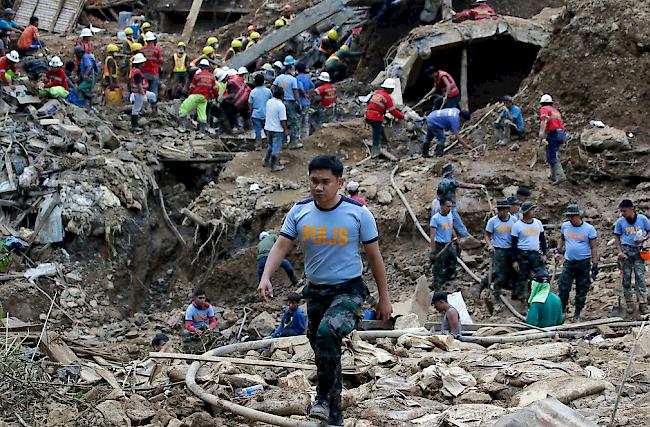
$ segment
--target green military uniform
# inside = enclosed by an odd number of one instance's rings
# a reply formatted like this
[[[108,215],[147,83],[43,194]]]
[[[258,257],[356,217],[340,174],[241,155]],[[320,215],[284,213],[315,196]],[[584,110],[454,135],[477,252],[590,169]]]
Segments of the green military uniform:
[[[432,288],[436,291],[442,290],[444,285],[455,277],[456,273],[457,257],[457,251],[456,246],[453,242],[445,251],[445,252],[438,256],[439,253],[443,250],[447,243],[436,242],[435,244],[434,255],[438,257],[433,261],[432,270],[433,277]]]

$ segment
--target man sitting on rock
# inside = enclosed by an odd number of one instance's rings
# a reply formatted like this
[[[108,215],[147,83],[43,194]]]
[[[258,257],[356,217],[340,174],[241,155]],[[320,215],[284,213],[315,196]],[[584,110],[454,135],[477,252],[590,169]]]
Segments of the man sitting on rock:
[[[306,328],[306,321],[304,312],[300,306],[301,297],[298,293],[291,293],[288,294],[287,300],[288,304],[284,311],[283,315],[279,324],[275,331],[271,334],[270,338],[287,337],[296,336],[305,334]]]
[[[531,292],[528,302],[530,304],[526,318],[526,323],[539,327],[546,327],[559,325],[564,322],[564,318],[562,308],[562,303],[558,295],[550,291],[550,287],[547,277],[539,277],[532,281]]]
[[[205,292],[198,288],[193,295],[193,300],[186,310],[183,334],[186,337],[199,335],[207,331],[215,331],[216,327],[216,319],[214,310],[210,303],[207,300]]]

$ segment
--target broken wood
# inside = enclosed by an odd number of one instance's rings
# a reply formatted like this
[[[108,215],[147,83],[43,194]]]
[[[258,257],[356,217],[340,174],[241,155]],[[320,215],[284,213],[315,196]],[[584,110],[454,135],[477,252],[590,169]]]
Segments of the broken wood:
[[[461,61],[461,98],[460,105],[463,110],[468,110],[468,83],[467,79],[468,73],[468,58],[467,47],[462,48]]]
[[[558,331],[542,332],[536,331],[536,332],[524,335],[508,335],[480,337],[471,337],[461,336],[458,340],[465,342],[469,342],[487,346],[495,344],[522,342],[538,339],[551,338],[555,337],[573,339],[588,335],[588,331],[579,332],[573,331]]]
[[[309,364],[301,364],[297,363],[265,360],[243,359],[230,357],[214,356],[197,355],[181,353],[170,353],[150,352],[148,357],[155,359],[173,359],[197,361],[223,363],[225,362],[239,365],[278,367],[305,370],[316,370],[316,366]]]
[[[173,232],[178,240],[183,246],[187,246],[187,244],[178,230],[173,224],[169,216],[165,207],[164,199],[161,191],[158,187],[159,202],[160,200],[161,207],[165,221],[169,227]]]
[[[45,335],[45,339],[40,342],[39,349],[45,353],[52,360],[65,365],[78,364],[79,360],[75,353],[70,349],[61,337],[57,334],[52,334],[51,336]]]
[[[618,335],[610,326],[606,325],[598,325],[597,328],[599,333],[605,338],[610,338],[618,336]]]
[[[193,0],[191,8],[188,16],[182,33],[181,40],[188,42],[193,31],[196,23],[197,18],[203,4],[203,0]]]
[[[206,222],[200,217],[193,212],[186,208],[183,208],[179,213],[189,219],[197,225],[204,227],[208,227],[209,224]]]
[[[545,331],[563,331],[577,329],[585,329],[594,328],[600,325],[611,324],[615,324],[623,320],[622,318],[618,317],[599,319],[588,321],[576,323],[566,323],[562,325],[555,326],[542,328]],[[535,333],[538,331],[527,330],[521,331],[510,334],[511,335],[526,335],[531,333]]]
[[[628,377],[629,373],[637,348],[637,344],[640,338],[645,327],[645,320],[637,332],[634,341],[630,350],[628,361],[622,380],[619,386],[617,391],[617,395],[614,407],[610,420],[609,427],[613,426],[621,396],[623,387]]]

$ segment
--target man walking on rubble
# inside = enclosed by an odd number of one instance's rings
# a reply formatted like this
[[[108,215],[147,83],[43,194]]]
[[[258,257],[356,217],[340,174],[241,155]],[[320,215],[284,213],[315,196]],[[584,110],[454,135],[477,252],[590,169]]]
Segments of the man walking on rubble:
[[[440,198],[441,211],[434,214],[430,221],[430,252],[429,257],[432,264],[432,282],[429,289],[438,291],[442,289],[445,284],[452,279],[455,274],[456,263],[456,259],[458,255],[457,247],[454,243],[457,239],[454,227],[454,218],[451,213],[452,209],[452,201],[447,198]]]
[[[438,183],[437,192],[438,200],[446,199],[450,200],[452,207],[451,212],[454,222],[454,227],[459,237],[464,238],[470,235],[459,214],[456,208],[456,188],[469,189],[477,189],[481,190],[486,187],[482,184],[475,184],[459,181],[454,178],[453,175],[455,169],[452,163],[448,163],[443,166],[442,171],[443,177],[439,184]],[[443,205],[441,201],[439,205]]]
[[[182,103],[179,110],[180,131],[185,132],[187,128],[189,114],[196,108],[200,132],[206,131],[207,125],[207,108],[208,100],[218,96],[218,87],[213,73],[209,71],[210,65],[209,61],[204,58],[199,63],[200,71],[195,74],[189,89],[189,95]]]
[[[594,281],[598,273],[598,257],[597,234],[596,229],[582,219],[582,214],[577,204],[568,205],[564,213],[568,220],[562,224],[560,237],[557,248],[553,251],[556,257],[556,263],[562,260],[561,251],[566,246],[563,268],[558,282],[559,294],[562,304],[562,310],[566,318],[568,301],[574,279],[576,286],[574,309],[574,321],[580,321],[580,314],[585,305],[592,278]]]
[[[380,89],[372,93],[366,109],[365,116],[366,122],[372,127],[372,140],[371,157],[378,157],[381,151],[380,143],[384,130],[383,123],[385,114],[389,113],[398,120],[404,120],[404,116],[402,112],[394,106],[394,102],[391,95],[396,86],[394,78],[387,78],[382,84]]]
[[[517,219],[509,213],[510,203],[506,200],[497,201],[497,214],[488,220],[485,229],[486,234],[485,239],[488,251],[492,256],[492,263],[491,268],[493,291],[493,301],[496,308],[501,306],[500,296],[502,289],[509,286],[514,273],[512,266],[512,238],[511,234],[512,228]],[[485,284],[489,286],[488,279]]]
[[[157,114],[157,100],[159,97],[160,75],[159,76],[160,67],[163,62],[163,57],[161,48],[157,46],[157,37],[154,33],[149,31],[144,36],[145,41],[147,42],[145,46],[142,47],[141,52],[147,60],[143,66],[142,71],[146,80],[148,81],[149,89],[152,92],[156,95],[156,101],[151,103],[152,111],[154,115]]]
[[[344,426],[341,405],[342,378],[341,369],[341,340],[349,334],[360,319],[362,306],[369,294],[362,277],[363,267],[359,246],[364,245],[366,257],[379,291],[379,302],[376,308],[381,320],[389,319],[392,310],[383,259],[378,245],[378,233],[374,217],[368,209],[355,201],[338,194],[344,184],[342,163],[333,155],[316,156],[308,166],[311,198],[297,203],[288,213],[277,241],[270,253],[258,290],[260,298],[267,301],[274,296],[270,278],[293,245],[294,240],[299,239],[305,256],[305,272],[308,282],[302,293],[307,302],[308,330],[307,334],[314,353],[318,380],[316,399],[310,410],[309,416],[335,426]]]
[[[146,101],[152,104],[156,102],[156,95],[148,89],[148,83],[143,74],[142,69],[143,64],[147,61],[143,54],[139,53],[134,56],[130,82],[130,89],[131,91],[130,100],[132,104],[131,117],[131,129],[135,130],[139,128],[138,119],[139,121],[139,115],[143,108]]]
[[[550,180],[555,184],[566,181],[565,173],[557,156],[560,146],[565,142],[567,138],[562,117],[558,109],[553,106],[554,101],[550,95],[546,94],[541,97],[540,102],[541,106],[540,113],[540,127],[539,136],[546,146],[546,156],[551,172]]]
[[[492,7],[487,4],[487,0],[475,0],[471,9],[454,14],[453,21],[456,22],[461,22],[467,20],[479,21],[484,20],[498,20],[499,16]]]
[[[531,202],[526,202],[521,205],[522,218],[513,225],[511,230],[512,244],[512,258],[513,262],[512,266],[517,274],[517,281],[512,296],[514,300],[526,301],[530,291],[530,283],[531,277],[548,277],[548,273],[545,266],[547,249],[547,245],[542,222],[534,217],[536,205]]]
[[[649,313],[647,291],[645,280],[645,267],[644,262],[641,258],[641,250],[644,244],[650,237],[650,222],[646,216],[636,212],[633,202],[628,199],[623,199],[619,205],[621,216],[617,220],[614,228],[615,242],[618,253],[618,261],[622,263],[624,295],[628,314],[633,314],[632,285],[632,276],[634,272],[637,300],[639,307],[639,312],[644,315]]]
[[[259,283],[262,277],[268,256],[271,250],[278,238],[276,234],[263,231],[259,235],[259,241],[257,249],[258,253],[257,258],[257,283]],[[299,281],[294,272],[292,265],[287,259],[283,259],[280,266],[286,273],[292,285],[296,286]]]
[[[273,81],[272,89],[279,87],[283,89],[284,93],[284,103],[286,107],[287,119],[290,135],[288,149],[295,149],[302,148],[303,144],[299,143],[299,117],[301,113],[301,107],[299,101],[299,93],[298,80],[292,75],[293,67],[296,62],[292,55],[288,55],[285,59],[283,72]]]

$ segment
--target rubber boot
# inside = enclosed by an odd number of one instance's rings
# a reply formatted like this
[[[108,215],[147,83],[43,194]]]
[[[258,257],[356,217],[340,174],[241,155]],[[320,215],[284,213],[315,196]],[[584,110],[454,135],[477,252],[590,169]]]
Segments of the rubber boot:
[[[430,142],[423,142],[422,145],[422,149],[421,151],[422,157],[429,158],[432,156],[429,154],[430,146]]]
[[[566,181],[566,176],[564,172],[563,168],[560,162],[557,163],[553,165],[555,178],[553,184],[558,184]]]
[[[206,133],[207,127],[207,123],[199,122],[199,132],[203,134]]]
[[[442,157],[444,154],[444,145],[442,144],[437,144],[435,149],[434,153],[436,157]]]
[[[282,170],[285,168],[279,162],[279,160],[277,156],[271,156],[271,171],[273,172],[277,172]]]
[[[380,147],[378,146],[372,146],[371,149],[371,158],[376,158],[380,156],[381,152]]]
[[[549,180],[554,183],[556,182],[557,178],[556,173],[556,169],[554,165],[549,165],[550,173]]]
[[[178,127],[179,132],[183,133],[187,131],[187,127],[188,119],[187,117],[181,117],[179,120],[179,129]]]
[[[135,114],[132,114],[131,117],[131,129],[134,130],[138,129],[139,127],[138,121],[139,115]]]
[[[151,105],[152,113],[154,116],[158,114],[157,102],[152,102]]]
[[[574,315],[573,319],[574,323],[580,322],[581,316],[581,311],[576,309]]]
[[[263,158],[262,165],[264,167],[268,167],[270,163],[269,164],[271,157],[271,152],[267,150]]]
[[[626,311],[628,315],[629,315],[633,314],[634,310],[633,303],[631,299],[629,300],[626,299]]]
[[[648,307],[647,303],[640,303],[639,306],[639,312],[643,315],[650,313],[650,311],[648,308]]]

